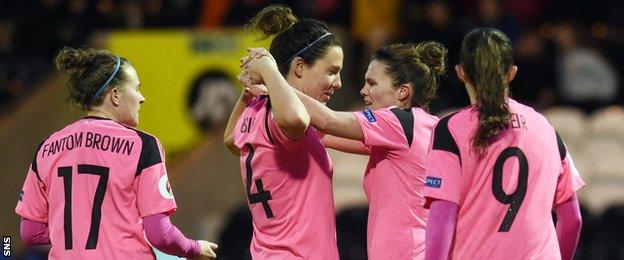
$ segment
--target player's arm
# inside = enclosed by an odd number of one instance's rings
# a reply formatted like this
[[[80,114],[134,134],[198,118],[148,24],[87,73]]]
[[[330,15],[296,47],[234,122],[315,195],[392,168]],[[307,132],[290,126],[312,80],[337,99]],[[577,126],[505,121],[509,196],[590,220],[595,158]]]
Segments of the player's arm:
[[[457,220],[458,206],[456,203],[444,200],[433,200],[430,205],[430,209],[428,221],[426,229],[425,248],[425,259],[428,260],[448,259],[451,251],[451,246],[454,235]]]
[[[344,152],[358,154],[366,155],[370,155],[370,150],[365,149],[364,144],[360,141],[352,140],[335,136],[328,134],[324,134],[321,138],[322,143],[325,147],[330,148]]]
[[[310,116],[300,100],[295,93],[293,88],[280,73],[276,63],[272,56],[266,50],[260,49],[264,52],[263,56],[250,59],[243,63],[243,70],[251,76],[254,83],[263,83],[267,86],[271,102],[272,109],[275,122],[279,129],[289,138],[295,140],[304,136],[310,123]]]
[[[346,112],[334,111],[318,101],[297,90],[294,90],[307,110],[311,118],[311,124],[317,129],[327,134],[358,141],[362,141],[364,137],[362,130],[356,117],[350,112]]]
[[[240,151],[234,144],[233,131],[240,116],[245,108],[245,103],[242,101],[243,95],[242,93],[241,95],[236,103],[227,123],[227,125],[224,133],[223,140],[224,144],[229,151],[233,154],[238,156],[240,155]]]
[[[166,253],[178,256],[191,257],[199,257],[203,256],[215,258],[214,254],[211,250],[211,244],[216,250],[216,245],[205,242],[192,240],[185,237],[176,227],[172,225],[169,219],[169,214],[175,212],[177,205],[175,201],[173,193],[169,184],[165,162],[164,163],[165,154],[159,141],[155,137],[137,130],[137,134],[141,137],[142,144],[134,186],[134,191],[136,195],[136,204],[140,215],[143,221],[143,226],[147,239],[157,248]]]
[[[582,222],[579,204],[576,193],[585,184],[580,176],[571,156],[568,152],[565,144],[558,134],[556,134],[557,144],[559,152],[559,158],[561,159],[562,171],[559,176],[555,196],[554,206],[557,217],[557,221],[556,228],[562,259],[572,259],[576,250],[579,238]]]
[[[579,203],[575,193],[569,200],[555,208],[557,217],[556,229],[560,248],[561,256],[563,260],[572,259],[577,247],[582,225],[582,221]]]
[[[15,210],[17,214],[21,216],[20,227],[20,236],[22,241],[28,246],[50,244],[48,221],[48,208],[49,203],[46,196],[48,194],[43,180],[38,170],[37,155],[44,142],[42,142],[37,150],[30,166]]]
[[[197,241],[185,237],[181,231],[170,222],[169,216],[164,213],[157,214],[151,215],[143,218],[143,229],[144,227],[146,237],[152,246],[167,254],[188,258],[205,257],[209,259],[215,259],[217,255],[213,252],[219,247],[216,244],[205,241]]]
[[[239,156],[241,151],[235,146],[234,141],[233,132],[239,118],[242,113],[247,105],[257,96],[262,94],[266,94],[266,87],[261,85],[253,85],[248,77],[244,75],[239,75],[238,78],[244,86],[243,90],[236,103],[227,123],[226,130],[225,128],[223,139],[224,144],[229,151],[235,155]]]
[[[22,217],[20,225],[20,234],[22,242],[27,246],[46,245],[51,244],[49,236],[49,231],[48,224],[46,223],[35,221]]]

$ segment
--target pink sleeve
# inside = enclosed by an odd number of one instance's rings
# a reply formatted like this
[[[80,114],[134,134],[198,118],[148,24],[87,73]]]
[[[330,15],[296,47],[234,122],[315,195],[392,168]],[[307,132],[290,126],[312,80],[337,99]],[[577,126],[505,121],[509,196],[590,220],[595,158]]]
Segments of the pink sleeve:
[[[564,157],[562,161],[562,171],[559,176],[556,191],[554,205],[555,209],[559,205],[567,201],[574,195],[576,191],[583,187],[585,184],[575,166],[571,156],[565,147],[560,144],[561,153]]]
[[[359,123],[364,136],[363,145],[370,147],[377,147],[394,150],[396,150],[409,146],[408,141],[403,127],[396,114],[391,111],[392,108],[385,108],[376,110],[366,109],[362,111],[353,112]],[[411,113],[410,112],[401,111],[396,113]],[[396,109],[401,110],[398,108],[393,108]],[[413,128],[413,123],[411,127]]]
[[[197,241],[185,237],[180,230],[173,225],[167,215],[162,213],[151,215],[143,218],[143,226],[145,231],[146,237],[150,243],[159,250],[167,254],[188,258],[198,256],[200,252],[200,247]]]
[[[22,217],[35,221],[47,223],[48,221],[48,204],[45,185],[39,177],[36,167],[36,162],[34,162],[29,169],[22,189],[20,193],[18,203],[14,211]]]
[[[135,191],[137,195],[137,203],[139,211],[141,217],[143,217],[159,213],[171,213],[175,211],[177,207],[171,187],[169,183],[164,158],[164,153],[160,144],[157,139],[154,138],[143,141],[148,143],[142,148],[147,150],[142,152],[142,158],[139,164],[143,168],[138,170],[138,175],[135,182]],[[148,155],[143,156],[144,153]]]
[[[431,204],[428,221],[426,229],[425,248],[425,259],[428,260],[449,259],[457,220],[458,205],[452,202],[443,200],[434,200]]]
[[[426,199],[425,206],[427,209],[431,201],[436,199],[449,201],[459,205],[460,203],[461,181],[461,159],[458,146],[448,127],[448,122],[449,116],[439,121],[434,131],[433,137],[427,157],[427,166],[425,172],[426,177],[425,184],[424,195]]]
[[[288,150],[294,150],[302,144],[304,143],[305,135],[307,135],[309,131],[313,131],[311,126],[308,127],[304,136],[296,140],[292,139],[284,134],[281,129],[277,126],[273,117],[273,113],[269,112],[267,115],[268,118],[266,123],[269,130],[269,137],[271,141],[275,144],[279,144]]]
[[[20,235],[22,240],[27,246],[44,245],[51,244],[49,234],[48,224],[46,223],[34,221],[26,218],[22,218],[20,225]]]
[[[566,202],[557,207],[556,210],[557,219],[556,228],[559,244],[562,260],[569,260],[573,259],[578,243],[582,225],[582,221],[579,203],[574,193],[571,198]]]

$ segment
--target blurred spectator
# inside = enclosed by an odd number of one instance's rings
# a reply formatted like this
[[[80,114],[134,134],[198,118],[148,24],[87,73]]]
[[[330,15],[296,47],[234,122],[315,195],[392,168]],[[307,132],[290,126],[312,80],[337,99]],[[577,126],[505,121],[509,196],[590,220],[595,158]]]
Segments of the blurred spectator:
[[[555,41],[558,47],[557,66],[559,88],[558,90],[561,100],[565,104],[570,104],[582,107],[587,111],[592,111],[597,108],[607,105],[614,101],[619,91],[619,75],[601,54],[594,49],[583,45],[579,38],[578,32],[579,28],[570,23],[565,22],[558,26]]]
[[[218,256],[220,260],[250,260],[251,256],[249,250],[252,237],[252,218],[249,209],[246,205],[241,205],[228,214],[227,219],[220,236],[218,244],[219,246]]]
[[[355,44],[353,51],[357,54],[354,57],[358,60],[352,61],[357,64],[354,71],[361,79],[365,72],[371,56],[375,50],[396,39],[400,31],[399,21],[401,4],[401,0],[374,1],[366,0],[353,0],[351,3],[352,13],[351,20],[351,35]],[[359,88],[350,88],[354,95],[359,95]]]
[[[506,0],[506,6],[510,14],[514,17],[521,23],[527,25],[535,25],[543,11],[545,3],[541,0],[524,0],[520,1],[514,0]]]
[[[554,57],[543,39],[538,35],[536,31],[532,30],[523,34],[517,41],[514,46],[516,53],[514,61],[518,67],[518,72],[516,78],[512,81],[511,86],[512,94],[515,99],[525,104],[538,108],[544,108],[555,103],[555,96],[553,87],[554,83],[552,75],[554,74]]]
[[[476,7],[476,11],[472,17],[472,19],[464,19],[463,26],[463,33],[467,33],[476,27],[493,27],[503,31],[513,42],[519,35],[520,29],[520,25],[516,20],[504,7],[502,0],[477,0],[475,1],[464,1],[464,4],[470,4],[470,8]],[[471,18],[469,15],[467,18]]]
[[[225,16],[223,24],[227,26],[240,26],[246,23],[255,14],[260,11],[262,7],[268,5],[268,1],[262,0],[233,0],[230,4],[229,8]]]
[[[455,19],[454,10],[449,1],[443,0],[433,0],[427,2],[422,5],[416,2],[408,2],[405,11],[405,23],[410,25],[405,28],[405,41],[412,42],[419,42],[429,40],[437,41],[445,45],[449,49],[448,58],[448,64],[447,77],[442,83],[438,92],[439,98],[432,103],[431,109],[434,113],[449,107],[460,107],[468,105],[469,101],[464,88],[457,78],[453,66],[459,63],[459,51],[463,36]]]

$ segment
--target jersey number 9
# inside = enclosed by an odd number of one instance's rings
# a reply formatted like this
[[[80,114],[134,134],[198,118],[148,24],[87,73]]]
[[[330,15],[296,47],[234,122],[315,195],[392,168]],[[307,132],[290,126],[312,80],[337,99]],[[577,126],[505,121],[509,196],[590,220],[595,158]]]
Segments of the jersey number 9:
[[[500,202],[507,205],[510,205],[500,226],[498,232],[508,232],[521,206],[526,194],[528,178],[528,163],[525,154],[517,147],[508,147],[500,153],[495,163],[493,171],[492,190],[495,198]],[[515,191],[507,195],[502,186],[503,178],[503,169],[504,163],[511,157],[517,157],[519,164],[519,170],[517,186]]]

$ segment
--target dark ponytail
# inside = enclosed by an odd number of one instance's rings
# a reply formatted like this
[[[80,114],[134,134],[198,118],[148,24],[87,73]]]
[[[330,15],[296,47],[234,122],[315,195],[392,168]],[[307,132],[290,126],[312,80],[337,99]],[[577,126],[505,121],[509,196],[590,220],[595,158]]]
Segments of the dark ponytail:
[[[461,49],[461,64],[474,88],[476,99],[476,108],[478,109],[479,119],[478,127],[472,138],[472,145],[474,150],[480,154],[489,146],[489,138],[498,134],[503,126],[507,125],[510,119],[509,110],[506,97],[508,91],[507,74],[513,63],[513,52],[510,40],[499,30],[491,28],[477,28],[466,35],[463,41]]]
[[[283,75],[287,74],[290,68],[290,63],[293,58],[300,57],[309,65],[313,65],[316,60],[324,57],[329,47],[334,46],[341,46],[339,39],[333,34],[326,35],[329,31],[328,26],[324,23],[314,19],[297,19],[290,8],[282,5],[271,5],[263,9],[254,16],[246,26],[247,30],[257,30],[262,32],[266,37],[274,35],[269,51],[273,56],[278,64],[278,68]]]

